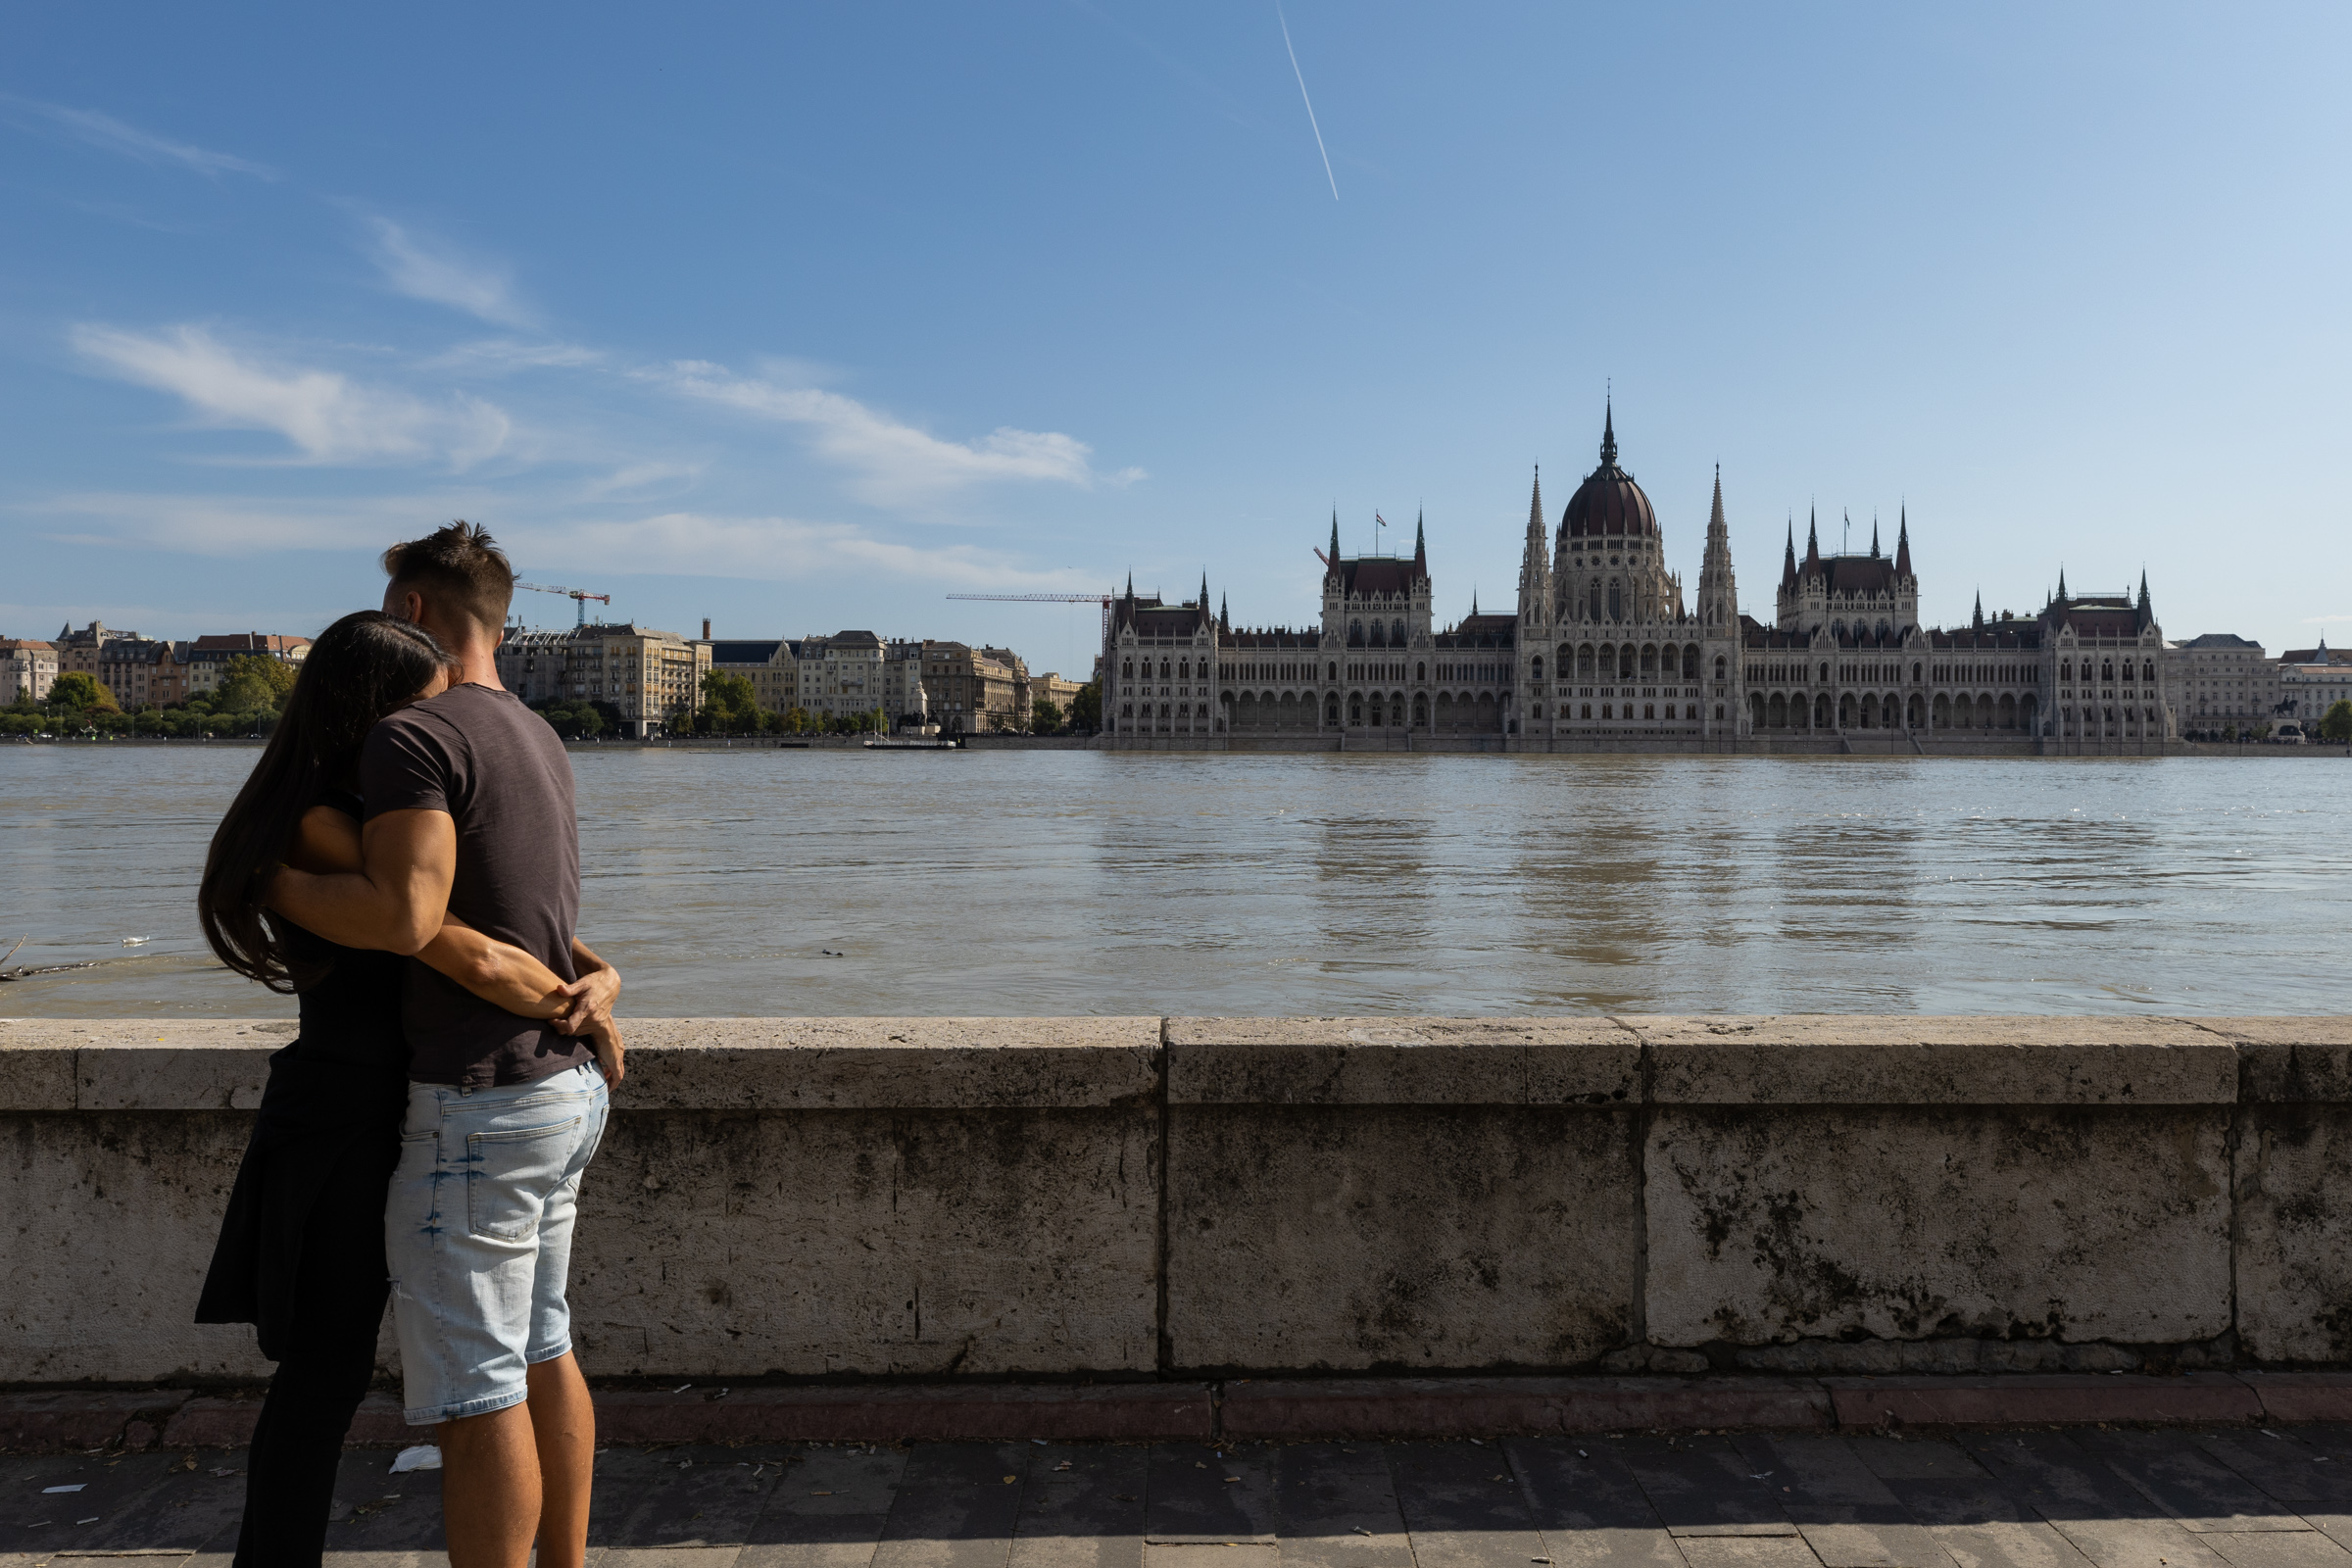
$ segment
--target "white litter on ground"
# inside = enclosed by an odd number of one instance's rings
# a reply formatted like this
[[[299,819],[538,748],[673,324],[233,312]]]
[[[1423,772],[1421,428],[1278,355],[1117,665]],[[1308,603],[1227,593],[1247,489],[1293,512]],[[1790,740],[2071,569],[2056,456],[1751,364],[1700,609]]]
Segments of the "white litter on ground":
[[[437,1445],[420,1445],[402,1449],[393,1460],[389,1473],[396,1474],[426,1470],[438,1470],[442,1468],[442,1456]]]

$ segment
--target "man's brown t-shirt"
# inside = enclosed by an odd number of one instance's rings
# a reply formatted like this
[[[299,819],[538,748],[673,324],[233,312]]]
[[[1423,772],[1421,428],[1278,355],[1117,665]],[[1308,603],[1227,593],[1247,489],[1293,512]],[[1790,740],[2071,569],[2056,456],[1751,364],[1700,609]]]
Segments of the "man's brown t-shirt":
[[[509,692],[469,682],[394,713],[376,725],[364,746],[360,783],[368,819],[395,810],[427,809],[448,812],[456,826],[458,856],[448,910],[469,926],[528,952],[565,981],[577,978],[571,954],[579,902],[579,858],[572,772],[564,746],[547,723]],[[497,1007],[413,958],[404,969],[402,1022],[412,1054],[408,1074],[413,1081],[477,1088],[527,1082],[592,1059],[588,1043]]]

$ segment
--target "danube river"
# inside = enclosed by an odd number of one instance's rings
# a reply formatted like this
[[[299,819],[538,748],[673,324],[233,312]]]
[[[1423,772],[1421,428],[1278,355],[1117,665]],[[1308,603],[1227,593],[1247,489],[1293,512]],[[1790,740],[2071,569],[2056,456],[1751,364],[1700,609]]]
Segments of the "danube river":
[[[585,862],[583,936],[624,971],[623,1011],[647,1015],[1155,1013],[1342,1014],[1683,1011],[2318,1013],[2347,1007],[2335,938],[2352,925],[2352,763],[2312,756],[2111,760],[1155,755],[1056,752],[671,751],[575,748]],[[0,745],[0,950],[26,936],[10,965],[97,964],[0,986],[0,1015],[282,1015],[292,1004],[220,969],[199,938],[191,901],[208,834],[258,752],[241,748]]]

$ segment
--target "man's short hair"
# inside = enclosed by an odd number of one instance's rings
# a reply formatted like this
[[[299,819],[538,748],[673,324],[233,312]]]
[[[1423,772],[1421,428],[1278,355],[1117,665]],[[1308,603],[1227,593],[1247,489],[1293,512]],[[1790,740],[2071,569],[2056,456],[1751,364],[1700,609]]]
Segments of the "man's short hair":
[[[485,529],[460,519],[424,537],[391,546],[381,560],[395,591],[416,591],[451,610],[466,614],[492,633],[504,626],[516,578],[508,560]]]

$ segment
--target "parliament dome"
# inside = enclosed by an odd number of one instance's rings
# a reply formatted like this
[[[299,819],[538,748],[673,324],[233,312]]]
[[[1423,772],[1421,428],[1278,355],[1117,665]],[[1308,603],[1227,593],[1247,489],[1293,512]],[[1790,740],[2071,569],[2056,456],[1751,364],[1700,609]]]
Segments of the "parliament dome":
[[[1566,506],[1559,531],[1562,543],[1587,537],[1659,537],[1652,504],[1631,474],[1618,466],[1612,410],[1605,415],[1599,466],[1583,481]]]

